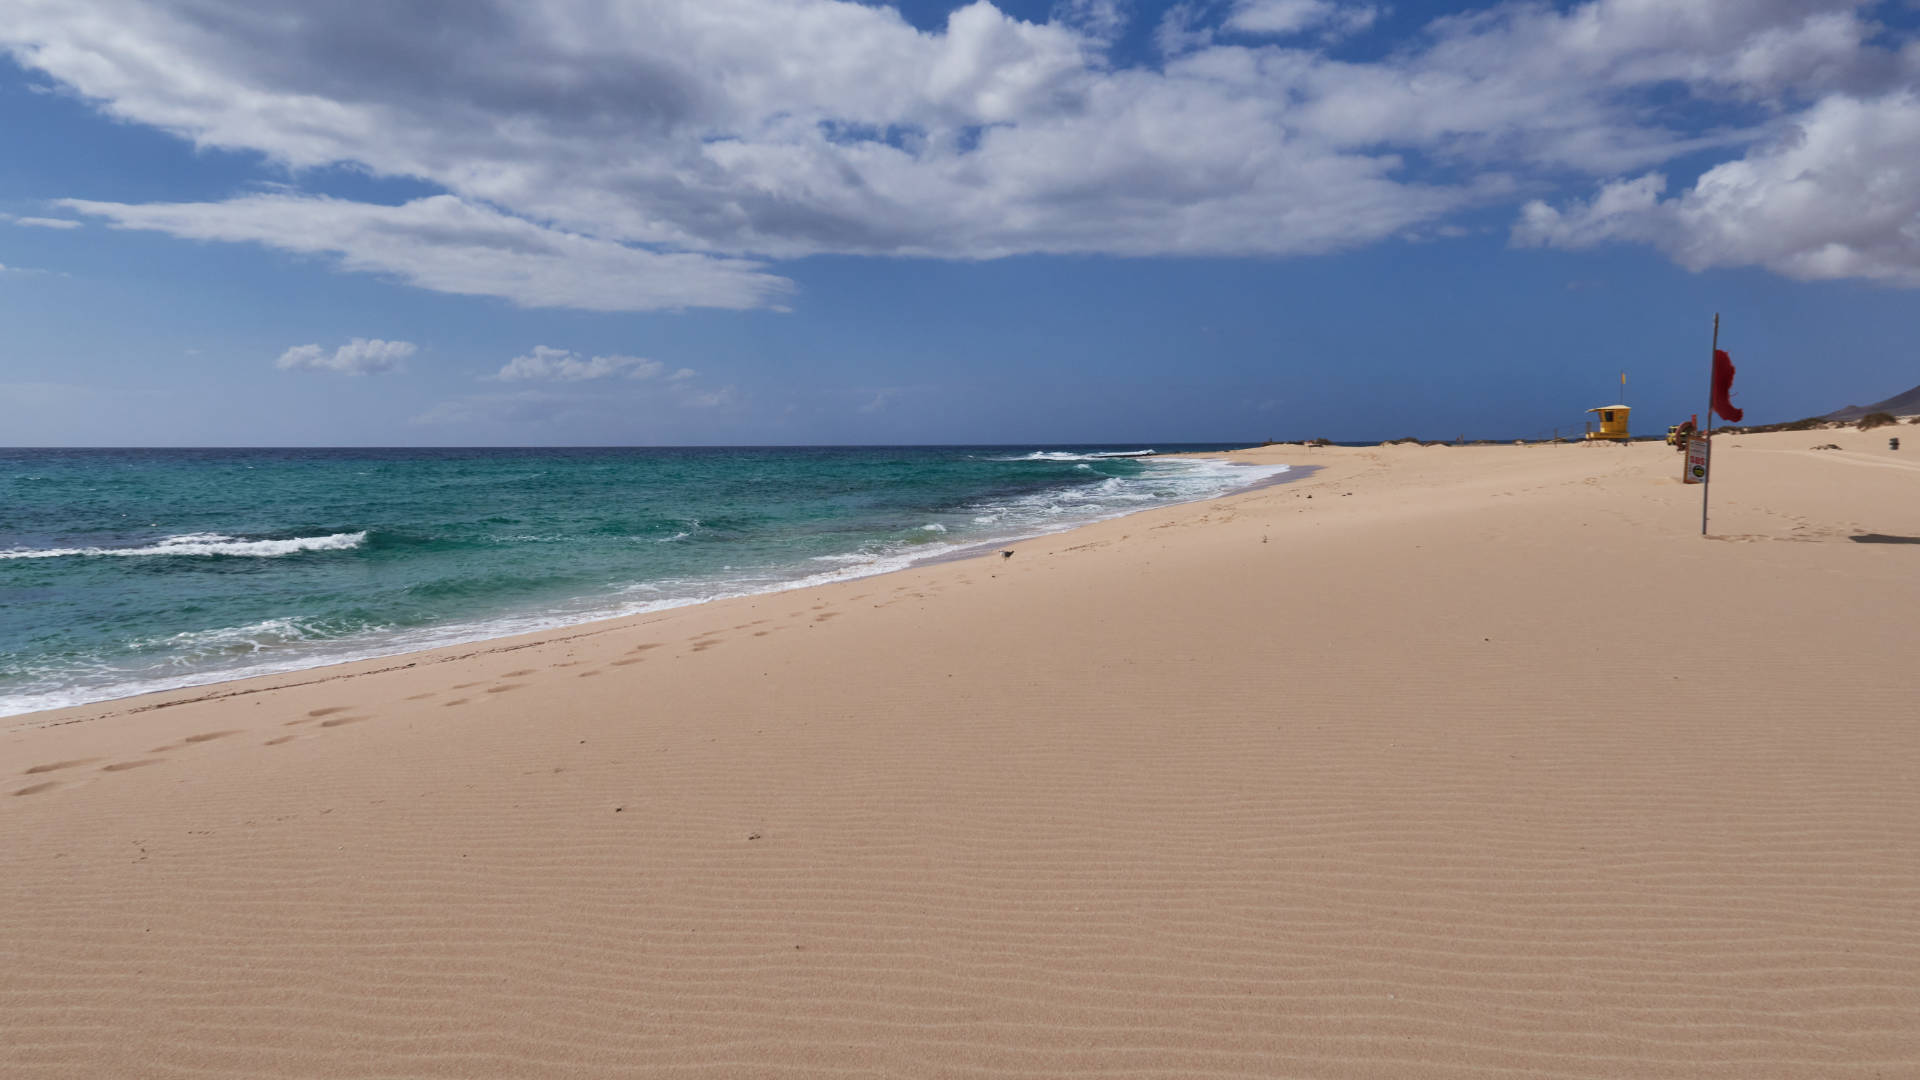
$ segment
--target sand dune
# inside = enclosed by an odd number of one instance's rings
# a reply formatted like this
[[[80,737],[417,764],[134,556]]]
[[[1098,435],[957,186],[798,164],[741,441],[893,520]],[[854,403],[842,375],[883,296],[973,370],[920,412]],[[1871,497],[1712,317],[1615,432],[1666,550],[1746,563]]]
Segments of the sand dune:
[[[1886,1077],[1920,1075],[1920,750],[1914,684],[1920,545],[1851,539],[1920,537],[1920,476],[1886,431],[1731,436],[1717,447],[1713,539],[1698,536],[1698,498],[1666,447],[1267,448],[1234,457],[1321,466],[1306,480],[1015,545],[1016,553],[524,638],[18,718],[0,739],[0,1073],[8,1077],[934,1076],[1343,1077]]]

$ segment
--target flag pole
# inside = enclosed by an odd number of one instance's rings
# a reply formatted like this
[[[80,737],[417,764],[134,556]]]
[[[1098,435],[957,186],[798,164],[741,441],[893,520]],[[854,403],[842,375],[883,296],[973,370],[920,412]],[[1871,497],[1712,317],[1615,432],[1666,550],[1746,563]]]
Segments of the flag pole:
[[[1709,406],[1707,412],[1708,420],[1706,428],[1707,470],[1702,482],[1702,522],[1701,535],[1706,537],[1708,526],[1708,497],[1711,475],[1711,447],[1710,440],[1713,422],[1712,375],[1714,354],[1717,353],[1717,342],[1720,318],[1716,311],[1714,318],[1712,344],[1710,351]]]

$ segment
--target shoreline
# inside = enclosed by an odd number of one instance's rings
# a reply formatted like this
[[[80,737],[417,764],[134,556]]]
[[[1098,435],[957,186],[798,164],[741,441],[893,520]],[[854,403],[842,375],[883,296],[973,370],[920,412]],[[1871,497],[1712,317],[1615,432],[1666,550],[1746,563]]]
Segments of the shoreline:
[[[1224,456],[1325,466],[1295,483],[1129,515],[1023,543],[1012,559],[977,558],[410,657],[225,685],[233,693],[141,697],[142,712],[70,709],[1,735],[0,986],[0,1073],[40,1078],[162,1074],[258,1080],[346,1075],[1067,1075],[1454,1077],[1490,1075],[1860,1078],[1920,1070],[1920,944],[1909,915],[1920,886],[1920,746],[1910,718],[1916,547],[1870,539],[1920,536],[1920,464],[1886,450],[1884,436],[1825,432],[1736,437],[1715,451],[1712,536],[1698,536],[1700,499],[1668,447],[1264,448]]]
[[[439,655],[458,649],[454,659],[506,650],[485,648],[488,644],[526,639],[528,643],[576,637],[580,629],[730,601],[773,596],[865,580],[916,568],[979,558],[1003,546],[1069,534],[1083,528],[1140,514],[1231,498],[1310,476],[1321,467],[1282,465],[1285,470],[1222,493],[1093,518],[1057,529],[971,543],[936,555],[913,557],[896,563],[905,553],[875,559],[874,563],[840,572],[827,571],[753,591],[660,602],[661,606],[645,610],[593,616],[503,632],[480,631],[473,636],[455,627],[446,627],[447,640],[306,663],[290,658],[285,666],[263,665],[263,669],[230,673],[209,672],[204,679],[190,674],[179,684],[0,715],[0,733],[36,725],[35,717],[122,704],[108,715],[128,714],[228,696],[217,688],[260,680],[275,680],[350,666],[386,663],[375,671],[403,670],[425,662],[443,662]],[[1202,451],[1152,456],[1173,460],[1209,460],[1207,454],[1230,454],[1237,451]],[[196,690],[209,692],[159,704],[139,705],[140,700]],[[330,677],[271,684],[275,686],[309,685],[330,681]],[[431,634],[432,628],[418,628],[414,633]],[[1228,462],[1252,466],[1252,462]]]

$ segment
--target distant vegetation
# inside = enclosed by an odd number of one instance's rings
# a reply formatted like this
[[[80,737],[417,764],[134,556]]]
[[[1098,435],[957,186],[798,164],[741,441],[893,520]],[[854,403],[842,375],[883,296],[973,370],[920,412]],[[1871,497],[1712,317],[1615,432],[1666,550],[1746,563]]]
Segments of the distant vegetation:
[[[1863,431],[1875,428],[1899,423],[1898,419],[1890,413],[1884,412],[1876,412],[1860,418],[1858,425],[1858,429]]]

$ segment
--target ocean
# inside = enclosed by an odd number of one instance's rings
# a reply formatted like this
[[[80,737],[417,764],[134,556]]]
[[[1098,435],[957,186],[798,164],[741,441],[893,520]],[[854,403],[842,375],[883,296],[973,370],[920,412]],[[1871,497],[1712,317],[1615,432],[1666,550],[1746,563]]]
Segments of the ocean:
[[[1213,497],[1270,480],[1286,470],[1164,456],[1225,446],[1072,447],[0,450],[0,716],[384,655],[879,573],[981,544],[1001,544],[1155,506]]]

